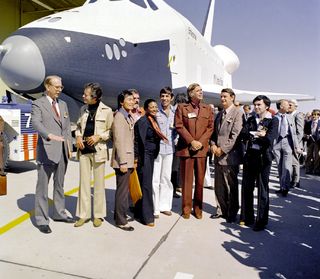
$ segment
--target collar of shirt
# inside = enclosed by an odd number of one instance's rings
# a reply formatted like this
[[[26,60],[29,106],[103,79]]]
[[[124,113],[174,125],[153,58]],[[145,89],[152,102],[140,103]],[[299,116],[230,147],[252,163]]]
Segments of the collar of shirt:
[[[133,119],[132,115],[127,112],[126,110],[121,107],[119,110],[119,112],[123,114],[125,118],[130,120]]]
[[[234,106],[234,104],[230,104],[232,105],[227,108],[223,110],[227,111],[226,112],[226,114],[228,114]]]
[[[47,98],[51,105],[52,105],[53,101],[54,101],[50,96],[46,95]],[[57,102],[55,103],[58,103],[58,99],[54,100]]]
[[[164,109],[163,108],[161,102],[158,107],[159,107],[159,112],[161,112],[165,114],[166,114]],[[175,108],[171,105],[170,106],[170,111],[174,113],[175,112]]]
[[[200,100],[193,100],[190,102],[194,109],[195,108],[199,108],[200,104]]]

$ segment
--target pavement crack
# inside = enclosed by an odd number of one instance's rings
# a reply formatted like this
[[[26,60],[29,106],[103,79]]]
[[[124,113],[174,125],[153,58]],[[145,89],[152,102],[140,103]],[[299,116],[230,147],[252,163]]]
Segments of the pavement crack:
[[[147,258],[140,267],[137,272],[133,277],[133,279],[136,279],[140,273],[144,268],[152,257],[161,246],[167,239],[170,233],[176,225],[180,219],[181,217],[180,215],[179,217],[171,227],[167,233],[163,235],[154,247],[149,254]]]
[[[89,279],[93,279],[95,278],[83,276],[81,275],[64,272],[59,271],[50,269],[44,268],[39,267],[27,264],[20,263],[4,260],[0,259],[0,262],[9,264],[21,266],[35,269],[40,270],[47,271],[45,272],[50,272],[63,275],[71,276],[79,278]]]

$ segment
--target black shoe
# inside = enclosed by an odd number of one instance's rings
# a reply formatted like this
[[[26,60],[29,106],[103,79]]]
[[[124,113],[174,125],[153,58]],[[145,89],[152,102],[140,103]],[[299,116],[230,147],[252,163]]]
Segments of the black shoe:
[[[209,217],[212,219],[226,218],[224,217],[226,216],[219,214],[215,213],[217,214],[213,214]]]
[[[175,192],[173,194],[173,198],[180,198],[181,196]]]
[[[64,219],[52,219],[56,222],[60,222],[69,223],[75,223],[75,220],[73,218],[69,217],[68,217]]]
[[[229,217],[226,219],[227,223],[235,223],[236,221],[236,217]]]
[[[205,189],[214,190],[214,187],[212,186],[204,186]]]
[[[296,188],[300,188],[300,182],[297,182],[295,186]]]
[[[50,225],[39,225],[38,228],[40,232],[47,234],[51,233],[52,231],[49,226]]]
[[[117,225],[117,227],[125,231],[132,231],[135,229],[131,226],[127,225]]]
[[[282,190],[282,193],[281,193],[283,197],[286,197],[288,193],[288,190]]]
[[[253,231],[261,231],[265,229],[265,226],[263,225],[255,224],[253,227]]]
[[[283,190],[282,189],[280,189],[274,192],[277,194],[282,194]]]

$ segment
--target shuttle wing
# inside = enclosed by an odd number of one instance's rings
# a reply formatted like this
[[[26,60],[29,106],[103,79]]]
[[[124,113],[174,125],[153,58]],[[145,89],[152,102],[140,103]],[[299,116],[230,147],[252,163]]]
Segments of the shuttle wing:
[[[247,103],[251,104],[253,99],[258,95],[266,95],[273,102],[275,102],[281,99],[294,99],[298,101],[310,101],[315,100],[315,97],[310,95],[304,94],[282,93],[271,92],[263,91],[252,91],[239,89],[235,89],[233,88],[234,93],[235,92],[236,96],[236,100],[243,104]],[[222,86],[216,85],[201,85],[205,95],[205,97],[207,97],[210,99],[219,99],[220,97],[220,93],[223,88]]]

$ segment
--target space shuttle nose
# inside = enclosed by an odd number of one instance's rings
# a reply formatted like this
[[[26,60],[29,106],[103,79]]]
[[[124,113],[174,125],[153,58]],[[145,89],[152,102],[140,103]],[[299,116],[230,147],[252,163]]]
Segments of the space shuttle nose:
[[[19,35],[14,35],[5,40],[0,47],[0,78],[11,88],[20,91],[29,91],[38,88],[42,83],[45,77],[45,67],[43,59],[39,49],[33,41],[27,37]]]

